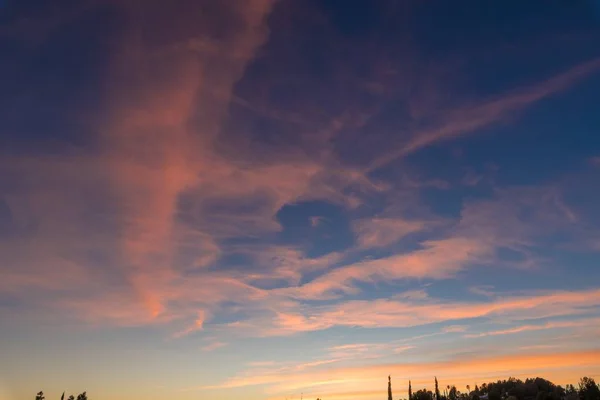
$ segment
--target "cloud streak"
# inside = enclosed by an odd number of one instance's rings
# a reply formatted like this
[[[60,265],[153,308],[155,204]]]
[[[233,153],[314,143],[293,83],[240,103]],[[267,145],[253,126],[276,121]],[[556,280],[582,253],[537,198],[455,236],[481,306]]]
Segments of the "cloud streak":
[[[320,364],[317,370],[299,374],[286,372],[280,373],[272,372],[268,373],[248,371],[245,376],[236,377],[220,385],[198,388],[196,390],[209,390],[260,385],[269,385],[268,393],[277,394],[300,390],[317,395],[330,394],[334,397],[344,387],[358,388],[365,385],[376,385],[386,373],[396,376],[410,376],[417,387],[422,382],[429,382],[433,370],[441,380],[459,384],[469,382],[461,380],[467,377],[474,379],[492,377],[502,377],[507,374],[518,376],[542,369],[545,373],[553,376],[560,368],[578,373],[582,367],[595,365],[594,357],[599,355],[598,350],[575,352],[538,353],[516,354],[489,357],[481,356],[459,361],[455,359],[422,363],[363,365],[350,368],[329,368]],[[397,391],[404,392],[403,384],[400,390],[396,387]]]
[[[538,84],[486,101],[481,104],[472,105],[447,111],[439,117],[433,127],[415,132],[409,140],[397,150],[388,153],[373,160],[369,165],[368,170],[373,171],[383,167],[397,159],[412,153],[432,144],[473,133],[478,129],[507,119],[513,114],[542,99],[561,91],[565,90],[586,77],[595,73],[600,69],[600,59],[592,59]]]

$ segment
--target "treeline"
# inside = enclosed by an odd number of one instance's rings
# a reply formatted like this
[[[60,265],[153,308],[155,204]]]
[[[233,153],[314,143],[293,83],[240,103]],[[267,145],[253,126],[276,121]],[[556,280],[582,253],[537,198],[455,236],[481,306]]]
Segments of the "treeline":
[[[434,381],[434,391],[421,389],[413,393],[411,383],[409,380],[409,400],[600,400],[600,388],[593,378],[585,377],[581,378],[576,388],[573,384],[563,387],[542,378],[529,378],[524,381],[511,377],[511,378],[474,386],[466,385],[466,391],[463,392],[453,385],[446,385],[441,390],[436,377]],[[388,399],[391,399],[391,381],[388,385]]]

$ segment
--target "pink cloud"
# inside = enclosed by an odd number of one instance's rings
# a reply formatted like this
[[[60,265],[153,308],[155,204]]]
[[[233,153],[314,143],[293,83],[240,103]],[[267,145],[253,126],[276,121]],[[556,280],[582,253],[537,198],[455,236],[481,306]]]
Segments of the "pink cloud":
[[[220,342],[216,341],[218,342],[213,342],[207,345],[202,347],[202,351],[209,352],[216,350],[223,347],[227,346],[227,343],[223,342]]]
[[[220,240],[235,237],[249,237],[282,229],[274,218],[280,207],[292,202],[314,199],[322,199],[354,208],[361,202],[356,195],[347,195],[342,192],[349,184],[363,191],[381,190],[359,171],[343,167],[333,160],[315,161],[305,155],[292,152],[285,158],[251,160],[243,146],[237,144],[236,158],[219,149],[231,139],[219,134],[235,84],[267,36],[265,21],[273,2],[256,0],[234,10],[222,5],[225,23],[236,23],[222,42],[209,38],[202,23],[190,20],[183,9],[169,8],[178,22],[177,29],[170,31],[161,46],[141,41],[136,32],[157,28],[149,22],[162,16],[159,10],[149,6],[143,19],[134,4],[125,4],[128,25],[105,78],[107,107],[98,125],[100,148],[94,155],[34,158],[5,158],[0,163],[3,172],[19,178],[19,184],[8,198],[8,205],[18,227],[36,226],[35,232],[21,242],[2,242],[0,246],[11,268],[0,289],[18,294],[35,287],[39,304],[74,308],[85,322],[105,321],[128,324],[126,314],[132,323],[193,318],[196,308],[218,308],[218,302],[228,297],[248,301],[263,296],[263,292],[242,281],[247,277],[234,278],[208,272],[187,279],[179,260],[182,253],[192,259],[190,268],[206,269],[218,262],[223,253]],[[256,258],[271,265],[263,271],[258,270],[255,279],[275,273],[297,284],[303,271],[324,269],[340,256],[329,255],[321,260],[309,259],[298,253],[282,255],[271,248]],[[109,266],[99,271],[86,258],[91,251],[110,255]],[[121,293],[102,298],[102,289],[116,280]],[[96,300],[88,301],[64,289],[75,286],[88,289],[86,295]],[[191,205],[182,221],[180,200],[189,197]],[[101,203],[101,210],[91,219],[90,204]],[[119,311],[110,309],[117,298],[124,302]],[[68,297],[57,300],[48,298],[59,292]],[[148,317],[138,316],[144,309]]]
[[[425,225],[422,221],[411,221],[395,218],[375,218],[371,219],[358,220],[354,225],[354,230],[356,234],[359,247],[366,248],[385,247],[396,242],[407,235],[424,229]]]
[[[176,338],[180,338],[188,335],[194,332],[203,330],[204,323],[206,318],[205,312],[202,310],[198,312],[198,315],[196,320],[195,320],[193,324],[184,330],[176,333],[173,336]]]
[[[374,283],[385,281],[416,279],[452,279],[475,263],[483,267],[491,264],[522,268],[532,268],[538,259],[528,249],[536,242],[537,237],[553,231],[565,231],[565,227],[573,224],[574,212],[564,205],[556,188],[523,188],[498,191],[496,197],[489,200],[467,202],[463,208],[460,220],[453,225],[437,223],[439,230],[447,233],[445,238],[422,241],[420,249],[373,260],[367,259],[331,269],[311,281],[300,286],[281,289],[278,293],[300,299],[318,299],[337,298],[358,293],[357,282]],[[358,248],[386,246],[413,232],[417,232],[432,224],[424,221],[408,221],[392,218],[362,219],[355,224],[358,239]],[[508,262],[499,258],[498,253],[499,248],[508,248],[521,255],[522,260]],[[527,222],[521,218],[524,210],[531,210]]]
[[[467,326],[459,325],[452,325],[444,328],[443,329],[444,332],[449,333],[456,333],[465,332],[468,328]]]
[[[451,323],[458,320],[480,318],[496,319],[500,317],[504,321],[520,321],[530,319],[582,315],[588,312],[589,308],[600,304],[600,291],[596,290],[576,291],[539,292],[535,294],[492,299],[481,302],[473,302],[422,300],[393,300],[387,299],[342,301],[332,305],[305,307],[297,303],[289,302],[280,306],[270,305],[270,309],[277,314],[274,319],[267,314],[245,322],[245,333],[249,335],[266,336],[280,336],[327,329],[341,326],[371,328],[394,327],[411,327],[444,322]],[[549,323],[548,328],[575,327],[576,323],[571,321],[563,323]]]
[[[440,279],[452,277],[464,268],[468,262],[473,262],[479,259],[490,255],[493,250],[491,244],[474,239],[456,237],[442,240],[427,241],[423,243],[423,249],[410,253],[397,255],[377,260],[367,260],[335,269],[298,288],[290,288],[282,291],[293,297],[304,298],[318,298],[339,297],[334,293],[356,293],[355,281],[374,282],[385,280],[432,278]]]
[[[464,336],[467,338],[477,338],[489,336],[499,336],[515,334],[532,331],[544,330],[551,329],[570,328],[594,326],[600,326],[600,319],[595,318],[589,319],[580,320],[558,321],[550,322],[538,325],[523,325],[511,328],[480,333],[478,334],[468,334]]]

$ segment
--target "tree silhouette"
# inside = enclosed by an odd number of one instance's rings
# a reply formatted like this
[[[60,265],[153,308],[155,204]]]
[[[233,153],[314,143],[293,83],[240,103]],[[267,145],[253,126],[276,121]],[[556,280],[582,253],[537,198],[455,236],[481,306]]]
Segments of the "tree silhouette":
[[[493,390],[489,392],[488,400],[502,400],[502,397],[499,391],[495,390]]]
[[[435,377],[435,398],[436,400],[440,400],[440,395],[438,383],[437,377]]]
[[[432,392],[425,389],[421,389],[416,392],[415,392],[413,396],[413,400],[433,400],[433,394]]]
[[[84,392],[82,393],[77,396],[77,400],[88,400],[86,392]]]
[[[408,396],[408,400],[412,400],[412,390],[411,381],[409,380]]]
[[[568,395],[572,394],[577,393],[577,391],[573,384],[567,384],[566,387],[566,394]]]
[[[393,400],[392,394],[391,381],[391,376],[388,376],[388,400]]]
[[[449,400],[457,400],[458,396],[457,394],[457,390],[455,386],[452,386],[449,390]]]
[[[580,379],[579,386],[579,392],[578,390],[580,400],[600,400],[600,389],[593,378],[585,377]]]
[[[43,391],[41,391],[37,393],[35,400],[45,400],[45,397]]]

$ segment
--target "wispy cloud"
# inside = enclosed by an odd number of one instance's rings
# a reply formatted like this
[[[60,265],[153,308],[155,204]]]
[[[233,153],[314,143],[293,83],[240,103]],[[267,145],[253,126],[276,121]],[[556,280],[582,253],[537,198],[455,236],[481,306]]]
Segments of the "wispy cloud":
[[[600,302],[600,293],[596,290],[577,291],[536,292],[503,297],[488,298],[484,301],[454,301],[431,298],[384,299],[368,300],[345,300],[326,305],[315,305],[308,307],[299,302],[267,297],[260,303],[255,303],[255,315],[235,323],[225,325],[223,328],[235,330],[240,329],[247,335],[261,337],[297,335],[301,333],[325,330],[334,327],[358,327],[371,329],[388,327],[405,328],[443,323],[447,326],[441,330],[441,334],[456,333],[470,330],[470,321],[479,320],[511,322],[516,324],[520,322],[535,319],[562,317],[572,317],[588,315]],[[577,323],[565,322],[563,327],[560,323],[549,323],[548,328],[576,327]],[[466,333],[474,337],[485,335]]]
[[[596,318],[590,319],[546,322],[548,323],[533,325],[522,325],[511,328],[486,332],[475,334],[466,334],[465,338],[477,338],[491,336],[499,336],[523,333],[524,332],[552,329],[584,327],[589,326],[598,326],[600,323],[600,319]]]
[[[216,350],[223,347],[227,346],[228,344],[224,342],[220,342],[216,341],[202,347],[202,351],[209,352]]]
[[[411,377],[416,386],[423,382],[429,382],[433,370],[440,379],[456,384],[463,383],[464,376],[473,379],[490,376],[499,377],[506,375],[517,376],[540,370],[552,377],[558,369],[569,371],[574,378],[583,367],[595,364],[595,358],[600,354],[597,349],[583,352],[525,353],[491,357],[479,356],[464,360],[453,359],[433,362],[363,365],[355,367],[319,368],[317,370],[291,374],[289,372],[264,374],[260,372],[247,371],[244,375],[229,380],[219,385],[196,388],[196,390],[221,389],[256,385],[266,385],[268,393],[279,394],[297,390],[324,395],[342,390],[367,385],[377,385],[386,374],[402,377]],[[397,392],[405,393],[406,389],[403,384],[400,389],[396,386]]]
[[[200,311],[198,314],[198,317],[191,326],[180,332],[178,332],[173,336],[176,338],[180,338],[188,335],[196,331],[199,331],[203,329],[204,322],[206,317],[204,311]]]
[[[367,260],[335,269],[328,273],[296,289],[294,288],[289,290],[290,295],[302,298],[326,298],[341,293],[352,294],[358,290],[353,282],[374,282],[387,280],[406,279],[435,278],[440,279],[452,277],[465,266],[468,262],[472,262],[490,253],[493,249],[488,245],[478,241],[465,238],[452,238],[438,241],[428,241],[422,244],[423,249],[407,254],[402,254],[376,260]]]
[[[511,114],[521,111],[530,105],[553,94],[564,90],[586,77],[600,70],[600,59],[593,59],[568,70],[545,81],[478,104],[468,105],[448,111],[439,116],[431,128],[416,131],[408,141],[398,149],[377,158],[369,164],[368,170],[372,171],[382,167],[397,159],[405,156],[427,146],[443,141],[473,133],[478,129],[507,119]]]
[[[412,349],[415,347],[411,345],[403,345],[400,343],[392,342],[390,343],[357,343],[335,346],[328,348],[329,356],[341,359],[370,359],[381,358],[390,353],[398,354]]]
[[[357,235],[358,245],[362,248],[384,247],[394,243],[411,233],[417,232],[425,228],[426,224],[421,221],[412,221],[395,218],[372,218],[374,219],[359,220],[354,225],[354,229]]]
[[[310,217],[310,223],[312,227],[316,227],[323,223],[324,220],[325,222],[325,218],[320,216],[314,216]]]
[[[461,325],[453,325],[442,328],[444,329],[442,330],[447,333],[456,333],[465,332],[468,328],[467,326]]]

